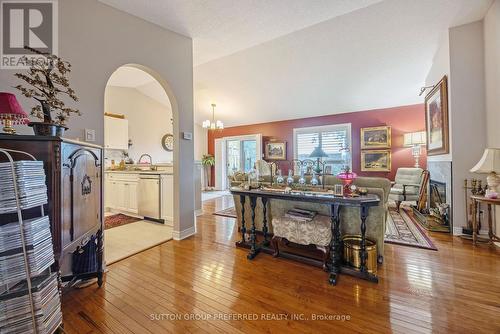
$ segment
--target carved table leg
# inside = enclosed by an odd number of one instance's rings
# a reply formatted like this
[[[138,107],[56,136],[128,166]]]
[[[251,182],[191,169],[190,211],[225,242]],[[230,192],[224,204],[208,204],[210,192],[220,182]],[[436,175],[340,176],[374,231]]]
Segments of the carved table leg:
[[[241,223],[241,234],[242,236],[241,243],[243,246],[246,242],[245,235],[246,235],[245,216],[245,197],[244,195],[240,195],[240,202],[242,207],[241,212],[241,218],[242,216]]]
[[[366,221],[368,213],[368,207],[364,206],[361,206],[361,237],[360,252],[361,262],[360,271],[362,272],[366,272],[367,270],[366,263],[368,256],[368,254],[366,248]]]
[[[331,206],[331,226],[332,236],[330,244],[330,258],[329,269],[330,273],[329,278],[329,283],[336,286],[338,274],[340,273],[341,260],[340,255],[340,242],[341,244],[340,235],[340,220],[339,213],[340,205],[336,203]]]
[[[476,235],[477,229],[477,204],[475,199],[472,199],[472,234],[473,246],[475,246],[477,242],[477,233]]]
[[[247,259],[252,260],[257,255],[259,250],[257,249],[256,242],[256,237],[255,216],[255,209],[256,205],[257,197],[252,196],[250,197],[251,215],[251,220],[252,218],[251,224],[250,243],[251,249],[250,247],[250,252],[247,256]]]
[[[262,229],[264,241],[263,240],[263,245],[268,246],[269,244],[268,235],[267,216],[267,201],[268,201],[266,197],[262,197],[261,199],[263,207],[263,227]]]

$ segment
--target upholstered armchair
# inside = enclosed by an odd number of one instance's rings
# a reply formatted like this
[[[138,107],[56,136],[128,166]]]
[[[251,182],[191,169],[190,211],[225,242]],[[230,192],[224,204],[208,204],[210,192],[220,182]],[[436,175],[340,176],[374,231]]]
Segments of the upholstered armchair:
[[[419,199],[422,187],[424,187],[423,182],[424,170],[420,168],[398,168],[397,173],[396,171],[395,181],[390,191],[389,198],[396,202],[397,210],[399,211],[401,203],[404,201],[418,201]]]

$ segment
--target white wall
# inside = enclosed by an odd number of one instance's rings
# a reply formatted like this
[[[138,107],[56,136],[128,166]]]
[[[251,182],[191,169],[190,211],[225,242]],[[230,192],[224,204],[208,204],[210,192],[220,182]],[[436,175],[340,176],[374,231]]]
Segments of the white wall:
[[[67,136],[71,138],[83,137],[83,128],[96,129],[97,143],[103,144],[103,115],[105,86],[110,76],[116,69],[125,64],[139,64],[147,67],[151,73],[166,89],[171,102],[174,118],[174,131],[176,150],[174,154],[174,206],[175,210],[174,237],[194,231],[193,158],[193,141],[182,140],[180,134],[184,132],[193,132],[193,83],[192,40],[148,22],[105,5],[95,0],[60,0],[59,5],[59,54],[72,64],[71,83],[80,99],[77,105],[84,116],[71,119],[69,123],[70,130]],[[0,70],[0,91],[8,91],[16,93],[12,87],[20,82],[13,76],[14,70]],[[29,110],[33,104],[32,100],[20,99],[24,109]]]
[[[485,61],[486,100],[487,138],[487,146],[500,148],[500,132],[497,130],[500,123],[500,0],[496,0],[492,5],[484,20]],[[497,236],[500,229],[500,210],[496,209],[496,228]]]
[[[123,114],[128,121],[129,127],[129,137],[132,141],[132,146],[128,149],[129,157],[137,162],[141,154],[146,153],[151,155],[154,163],[172,162],[173,158],[173,152],[168,152],[163,149],[161,139],[165,134],[174,132],[171,120],[172,116],[172,112],[170,106],[166,106],[143,94],[135,88],[107,86],[105,94],[105,112],[117,114]]]
[[[444,75],[448,75],[448,85],[450,137],[450,153],[445,155],[429,156],[427,161],[452,161],[452,189],[453,195],[452,212],[454,232],[461,233],[461,227],[466,225],[464,192],[463,185],[464,179],[478,178],[482,179],[484,177],[469,172],[470,168],[474,166],[480,158],[486,145],[486,115],[485,58],[485,41],[483,37],[483,21],[479,21],[451,28],[443,38],[441,44],[434,57],[432,65],[426,79],[426,86],[436,84]]]
[[[442,36],[442,40],[438,49],[433,59],[432,65],[429,71],[425,81],[425,86],[431,86],[436,84],[446,75],[448,78],[448,90],[450,93],[450,88],[452,84],[450,76],[450,56],[449,35],[448,31]],[[450,144],[450,153],[445,155],[431,156],[427,157],[428,161],[452,161],[452,149],[451,149],[453,142],[453,134],[449,128]],[[449,124],[451,125],[453,118],[453,114],[449,111]],[[425,92],[428,93],[429,89]],[[421,96],[425,97],[425,94]]]
[[[208,152],[208,131],[198,124],[194,124],[194,159],[198,161],[202,159],[203,155],[206,155]]]
[[[478,178],[477,174],[470,173],[469,170],[479,161],[486,146],[486,121],[484,49],[483,26],[483,20],[473,23],[451,28],[449,40],[450,48],[450,79],[451,83],[450,90],[450,110],[453,116],[451,124],[451,132],[453,133],[452,146],[453,172],[453,215],[454,227],[465,226],[467,219],[465,215],[465,199],[463,195],[463,179]]]

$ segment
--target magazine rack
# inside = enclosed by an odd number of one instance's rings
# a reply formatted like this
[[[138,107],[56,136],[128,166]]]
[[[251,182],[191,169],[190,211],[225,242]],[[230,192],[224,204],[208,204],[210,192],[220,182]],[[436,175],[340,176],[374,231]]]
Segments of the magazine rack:
[[[16,150],[0,149],[0,156],[5,156],[9,162],[0,163],[0,333],[53,333],[61,326],[62,322],[59,282],[58,276],[49,269],[54,262],[53,247],[49,221],[49,217],[45,214],[43,205],[47,204],[47,188],[45,182],[45,174],[42,161],[37,161],[34,156],[28,153]],[[40,216],[28,219],[23,219],[23,211],[35,208],[40,207]],[[27,156],[29,160],[14,160],[12,154]]]

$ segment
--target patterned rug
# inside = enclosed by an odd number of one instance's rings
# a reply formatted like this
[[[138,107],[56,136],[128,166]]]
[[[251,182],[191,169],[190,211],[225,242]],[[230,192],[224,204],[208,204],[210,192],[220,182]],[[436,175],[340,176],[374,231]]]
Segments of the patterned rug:
[[[105,217],[105,230],[116,227],[136,222],[141,220],[141,219],[129,216],[122,214],[116,214],[109,216]]]
[[[226,217],[233,218],[237,218],[235,207],[230,207],[223,210],[215,212],[212,214],[214,215]]]
[[[438,251],[437,249],[425,232],[414,219],[413,216],[408,209],[402,207],[399,213],[394,206],[389,206],[389,213],[386,224],[386,229],[384,241],[385,243],[389,243],[426,249]]]
[[[438,250],[424,231],[414,219],[411,213],[409,213],[409,209],[402,207],[399,213],[394,206],[390,206],[388,218],[386,224],[386,230],[384,242],[389,243],[426,249],[433,250]],[[235,207],[232,207],[213,213],[214,215],[233,218],[237,218],[236,214]]]

